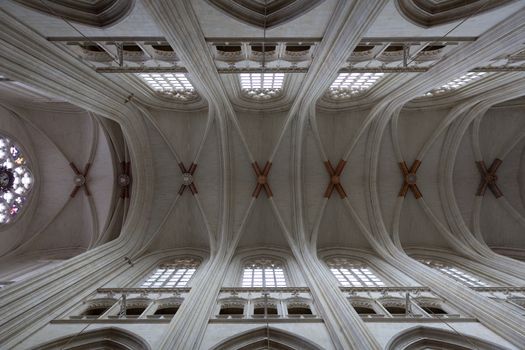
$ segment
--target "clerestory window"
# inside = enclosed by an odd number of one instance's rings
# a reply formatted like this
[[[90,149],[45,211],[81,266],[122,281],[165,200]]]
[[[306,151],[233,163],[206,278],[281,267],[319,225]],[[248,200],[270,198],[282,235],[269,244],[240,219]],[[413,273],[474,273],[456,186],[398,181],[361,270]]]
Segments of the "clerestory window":
[[[242,73],[240,76],[241,89],[246,96],[256,99],[263,100],[278,96],[282,91],[284,80],[284,73]]]
[[[357,262],[345,258],[336,258],[332,258],[326,261],[332,273],[343,287],[380,287],[385,286],[385,283],[374,273],[367,267]]]
[[[331,85],[327,92],[328,97],[338,100],[345,99],[359,95],[370,89],[374,85],[386,74],[382,73],[340,73],[333,83]]]
[[[249,262],[244,266],[242,280],[242,287],[286,287],[286,280],[283,267],[280,262],[269,259],[258,259]]]
[[[186,287],[193,276],[199,264],[199,262],[194,259],[182,259],[173,263],[163,264],[157,267],[157,268],[141,285],[142,288],[169,288]]]
[[[183,101],[189,101],[195,99],[197,96],[195,89],[184,73],[141,73],[136,75],[147,84],[152,89],[157,93],[161,95]]]
[[[438,262],[430,260],[418,260],[422,263],[447,275],[455,280],[464,284],[468,286],[477,287],[484,287],[489,286],[489,284],[481,280],[454,266],[448,265]]]
[[[485,76],[488,72],[468,72],[468,73],[451,81],[444,85],[438,88],[432,90],[426,93],[425,96],[433,96],[437,95],[456,90],[477,80]]]

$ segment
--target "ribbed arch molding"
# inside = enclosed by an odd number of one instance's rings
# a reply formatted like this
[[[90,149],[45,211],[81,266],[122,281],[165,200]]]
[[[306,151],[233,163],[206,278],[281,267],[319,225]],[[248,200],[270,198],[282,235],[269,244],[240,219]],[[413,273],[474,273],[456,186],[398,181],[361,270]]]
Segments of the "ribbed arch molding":
[[[77,350],[100,349],[125,350],[152,350],[147,342],[137,335],[127,330],[112,327],[84,332],[80,334],[75,333],[31,348],[31,350]]]
[[[264,349],[287,350],[299,349],[308,350],[321,350],[322,348],[311,341],[304,338],[304,337],[282,330],[271,327],[261,327],[256,329],[244,332],[229,338],[212,348],[211,350],[249,350]]]
[[[509,315],[506,309],[493,302],[485,303],[481,300],[488,301],[469,289],[456,283],[453,292],[441,283],[441,277],[439,273],[423,266],[419,267],[397,247],[393,244],[390,233],[386,226],[379,198],[379,189],[376,181],[379,168],[381,142],[387,127],[395,112],[410,100],[434,87],[445,83],[455,76],[463,74],[481,61],[495,57],[503,47],[515,47],[515,40],[523,35],[523,9],[506,19],[491,30],[482,35],[475,41],[459,49],[442,61],[434,66],[432,70],[418,75],[388,97],[376,105],[367,118],[370,123],[365,158],[365,187],[367,191],[366,205],[370,227],[369,237],[370,241],[377,253],[406,273],[410,273],[417,281],[431,288],[438,294],[459,307],[471,307],[473,315],[479,318],[480,322],[494,331],[510,340],[514,344],[523,344],[524,335],[516,326],[518,322],[515,315]],[[474,247],[465,246],[465,251],[470,251],[472,255],[478,257]],[[451,192],[451,187],[445,185],[444,192]],[[472,55],[473,49],[478,55]]]
[[[64,18],[68,20],[95,27],[107,27],[113,25],[127,16],[131,12],[135,0],[98,0],[90,1],[64,0],[52,0],[44,2],[39,0],[14,0],[25,6],[50,15]]]
[[[268,1],[246,0],[235,1],[219,0],[206,0],[211,4],[225,13],[245,23],[259,27],[266,28],[271,28],[289,21],[298,17],[304,14],[320,4],[323,0],[276,0]]]
[[[391,350],[420,350],[438,348],[436,349],[468,350],[474,348],[480,350],[505,350],[507,348],[498,344],[472,336],[464,333],[460,334],[452,330],[446,330],[422,326],[416,326],[400,333],[393,338],[384,349]]]
[[[99,285],[116,276],[126,255],[133,256],[143,241],[143,234],[147,230],[149,206],[153,200],[154,189],[152,184],[151,155],[148,140],[140,111],[132,104],[123,104],[127,93],[110,81],[101,77],[72,57],[64,57],[63,51],[5,12],[0,10],[0,17],[3,27],[0,38],[9,53],[8,58],[0,53],[0,70],[9,71],[10,77],[44,90],[55,96],[63,96],[72,103],[93,112],[117,121],[121,125],[125,139],[135,140],[128,148],[133,164],[134,182],[137,188],[131,201],[129,215],[120,238],[72,259],[62,264],[51,273],[45,273],[28,283],[23,282],[2,292],[0,309],[4,315],[9,315],[9,319],[3,319],[0,329],[0,338],[5,347],[10,348],[25,340],[31,334],[48,323],[53,316],[47,310],[53,309],[59,312],[65,311],[89,293],[89,286]],[[49,295],[45,302],[34,298],[34,292]],[[56,67],[56,62],[61,62],[60,73]],[[87,266],[99,273],[88,272]]]
[[[467,1],[449,0],[440,1],[426,0],[397,0],[396,4],[401,14],[410,21],[417,25],[425,27],[431,27],[469,17],[474,13],[478,14],[484,12],[509,4],[510,0],[494,0],[487,3],[482,0]]]

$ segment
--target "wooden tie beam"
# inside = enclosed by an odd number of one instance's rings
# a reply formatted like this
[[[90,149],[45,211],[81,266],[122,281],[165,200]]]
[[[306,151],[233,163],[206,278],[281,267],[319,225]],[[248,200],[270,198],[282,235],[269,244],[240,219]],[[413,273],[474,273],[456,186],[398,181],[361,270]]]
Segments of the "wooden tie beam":
[[[75,174],[74,180],[74,184],[75,186],[70,194],[71,198],[75,197],[78,192],[81,188],[83,188],[85,193],[87,196],[91,196],[91,193],[88,187],[87,181],[87,177],[91,166],[91,163],[87,163],[84,168],[83,172],[80,172],[80,171],[73,162],[70,162],[69,164]]]
[[[252,194],[252,197],[258,198],[260,193],[263,188],[268,198],[274,197],[269,185],[268,180],[268,176],[272,163],[267,161],[263,169],[261,169],[257,162],[253,162],[252,165],[253,168],[257,177],[257,184]]]
[[[194,195],[198,193],[198,192],[196,187],[194,181],[193,177],[197,167],[197,164],[193,163],[191,163],[189,168],[187,170],[182,161],[179,165],[179,166],[181,170],[183,179],[183,183],[180,188],[178,192],[179,196],[183,194],[186,188],[189,188],[193,196]]]
[[[347,195],[341,183],[340,178],[342,172],[347,162],[341,159],[335,169],[331,165],[330,161],[325,161],[324,163],[330,177],[330,182],[328,185],[324,194],[324,198],[330,198],[334,189],[338,192],[342,200],[347,197]]]
[[[498,179],[496,172],[502,163],[502,159],[497,158],[492,162],[491,166],[487,169],[484,161],[477,161],[476,163],[481,176],[481,181],[476,192],[476,196],[484,196],[487,188],[488,187],[495,197],[499,198],[503,196],[502,192],[499,188],[496,183]]]
[[[403,176],[404,182],[398,196],[401,197],[406,197],[407,191],[411,190],[416,199],[422,198],[422,194],[418,187],[416,183],[417,181],[417,176],[416,174],[421,164],[421,160],[415,160],[410,169],[409,169],[405,161],[399,163]]]

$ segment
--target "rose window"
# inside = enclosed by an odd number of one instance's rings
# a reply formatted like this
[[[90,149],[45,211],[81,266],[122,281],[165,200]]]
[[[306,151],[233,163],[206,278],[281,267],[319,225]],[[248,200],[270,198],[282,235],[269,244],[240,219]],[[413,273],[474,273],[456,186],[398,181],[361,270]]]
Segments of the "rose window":
[[[20,149],[10,138],[0,135],[0,224],[6,224],[15,220],[17,216],[21,211],[26,202],[34,181],[27,159]]]

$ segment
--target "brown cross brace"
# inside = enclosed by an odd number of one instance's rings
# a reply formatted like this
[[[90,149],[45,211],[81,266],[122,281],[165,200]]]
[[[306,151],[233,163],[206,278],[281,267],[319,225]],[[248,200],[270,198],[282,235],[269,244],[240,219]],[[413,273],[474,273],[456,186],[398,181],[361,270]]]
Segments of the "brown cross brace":
[[[272,163],[267,161],[263,169],[260,168],[257,162],[253,162],[252,165],[257,177],[257,184],[252,194],[252,197],[258,198],[259,194],[263,188],[266,193],[267,197],[270,198],[274,196],[269,185],[268,180],[268,176]]]
[[[342,200],[347,197],[347,195],[340,181],[340,177],[343,170],[347,162],[341,159],[335,169],[331,165],[330,161],[325,161],[324,163],[330,177],[330,182],[328,185],[324,194],[324,198],[330,198],[334,189],[338,192]]]
[[[195,187],[193,176],[196,170],[197,166],[197,164],[193,163],[191,163],[189,168],[187,170],[182,161],[179,165],[179,166],[182,172],[183,182],[178,192],[179,196],[183,194],[186,188],[189,188],[192,194],[194,195],[198,193],[196,186]]]
[[[490,167],[487,169],[484,161],[480,161],[476,162],[479,171],[481,175],[481,181],[476,192],[476,196],[484,196],[487,188],[488,187],[497,199],[504,195],[503,194],[497,185],[496,182],[498,179],[496,172],[502,163],[502,159],[496,158],[492,163]]]
[[[405,197],[408,191],[411,190],[416,199],[422,198],[422,194],[419,189],[416,183],[417,179],[416,174],[421,164],[421,161],[416,159],[412,165],[410,169],[409,169],[405,161],[399,163],[404,178],[404,182],[398,196],[401,197]]]
[[[70,194],[71,198],[75,197],[77,193],[80,190],[81,186],[84,190],[84,191],[87,196],[91,196],[91,192],[89,190],[87,183],[87,178],[91,165],[91,163],[87,163],[84,168],[84,172],[80,172],[80,171],[73,162],[70,162],[69,164],[75,174],[74,180],[74,184],[75,186]]]
[[[122,161],[120,164],[121,168],[121,172],[118,178],[118,183],[121,188],[120,194],[120,198],[124,199],[126,198],[130,198],[131,176],[131,171],[130,162],[128,162]]]

